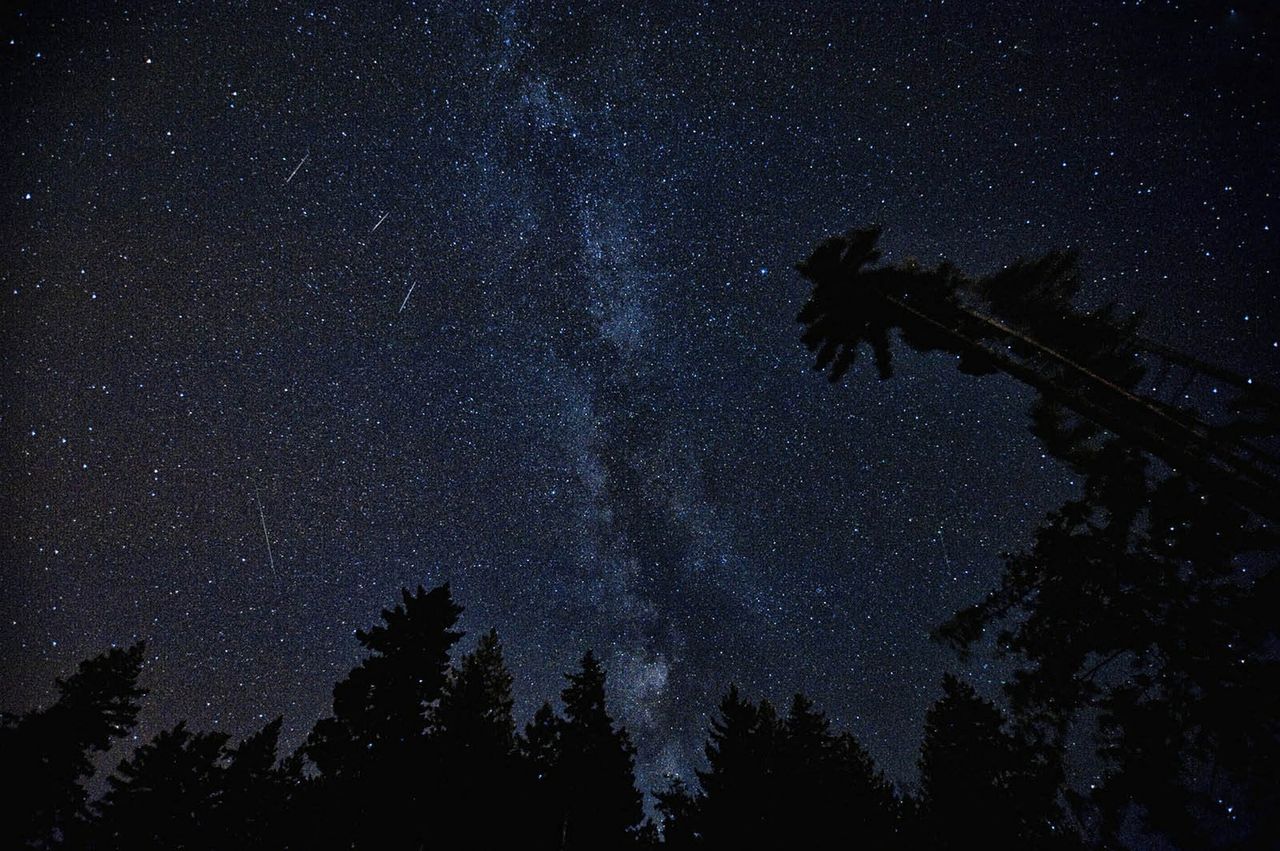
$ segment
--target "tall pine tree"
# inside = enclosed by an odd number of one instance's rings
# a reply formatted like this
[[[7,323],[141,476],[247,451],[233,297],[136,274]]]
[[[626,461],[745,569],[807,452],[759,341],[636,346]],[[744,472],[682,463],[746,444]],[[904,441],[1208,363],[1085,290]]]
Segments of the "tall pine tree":
[[[449,668],[450,649],[463,635],[454,629],[462,609],[451,600],[447,584],[427,592],[420,586],[414,594],[402,591],[402,603],[381,613],[383,623],[356,634],[358,641],[371,653],[334,688],[333,715],[317,723],[303,749],[323,780],[314,804],[311,824],[321,826],[321,834],[327,846],[416,849],[434,825],[423,824],[423,818],[437,808],[440,789],[448,780],[433,770],[429,740],[430,714],[441,695]]]
[[[512,678],[506,666],[497,632],[492,630],[481,637],[477,645],[450,675],[435,714],[433,753],[440,759],[440,770],[450,779],[440,795],[444,806],[437,823],[443,826],[436,836],[452,839],[454,844],[484,847],[509,847],[527,843],[526,810],[533,792],[532,781],[522,770],[515,749],[515,728],[513,715]]]
[[[91,847],[123,851],[162,851],[166,849],[217,849],[229,845],[228,826],[221,816],[224,799],[223,759],[227,736],[221,733],[192,733],[182,723],[161,732],[120,763],[114,774],[108,778],[109,789],[97,805],[98,817],[93,825]]]
[[[566,849],[608,849],[628,846],[643,817],[642,800],[634,781],[634,750],[626,729],[615,725],[605,705],[606,672],[589,650],[582,659],[580,671],[566,675],[570,684],[561,692],[566,714],[559,725],[559,757],[555,770],[560,796],[562,847]]]
[[[832,734],[828,720],[804,695],[795,695],[786,718],[781,720],[768,700],[753,705],[732,686],[720,705],[705,749],[708,770],[697,772],[702,794],[694,794],[679,783],[659,795],[659,808],[669,840],[676,846],[712,849],[822,847],[829,844],[885,848],[895,841],[897,807],[892,788],[875,766],[873,759],[850,734]]]

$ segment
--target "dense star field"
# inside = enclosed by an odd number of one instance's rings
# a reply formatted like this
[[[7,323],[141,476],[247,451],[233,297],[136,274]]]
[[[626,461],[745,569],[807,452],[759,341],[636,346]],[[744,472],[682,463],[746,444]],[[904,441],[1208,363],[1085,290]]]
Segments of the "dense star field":
[[[977,275],[1041,250],[1078,246],[1090,296],[1144,311],[1148,335],[1252,374],[1277,374],[1278,201],[1275,24],[1260,4],[1133,4],[800,3],[168,4],[36,3],[3,15],[4,168],[0,173],[2,531],[0,650],[5,709],[47,701],[54,677],[110,644],[148,640],[142,736],[180,719],[241,734],[283,711],[286,743],[295,746],[329,706],[331,685],[359,658],[354,636],[406,587],[451,581],[469,638],[496,626],[513,672],[522,723],[591,646],[607,666],[613,711],[637,739],[640,788],[699,767],[707,713],[732,680],[748,695],[782,701],[800,689],[864,742],[894,780],[912,783],[923,715],[949,669],[995,694],[1003,668],[982,655],[961,663],[927,631],[995,584],[1002,551],[1024,546],[1040,516],[1074,492],[1075,482],[1026,431],[1029,390],[1000,377],[966,378],[943,359],[900,353],[899,376],[883,385],[863,362],[837,387],[813,372],[794,319],[808,289],[792,267],[826,234],[880,221],[889,260],[947,258]]]

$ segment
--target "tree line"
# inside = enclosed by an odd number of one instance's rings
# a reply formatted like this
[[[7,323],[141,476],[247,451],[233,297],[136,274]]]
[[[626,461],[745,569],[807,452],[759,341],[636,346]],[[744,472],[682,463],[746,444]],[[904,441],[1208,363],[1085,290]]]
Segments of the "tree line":
[[[406,592],[371,630],[356,632],[368,655],[333,689],[333,714],[319,721],[296,752],[279,755],[280,717],[236,743],[226,733],[193,731],[181,722],[137,746],[106,778],[106,791],[92,801],[87,791],[97,756],[132,733],[142,704],[143,644],[94,656],[58,684],[58,700],[45,708],[4,715],[0,738],[10,778],[5,848],[420,848],[443,847],[638,848],[823,847],[835,841],[868,847],[935,847],[944,826],[958,848],[979,837],[986,846],[1012,847],[1069,836],[1049,776],[1012,736],[1004,714],[965,683],[948,676],[925,729],[920,793],[910,796],[894,787],[851,733],[834,731],[825,716],[801,694],[783,714],[765,699],[754,703],[731,686],[714,716],[705,752],[707,765],[690,785],[676,779],[656,794],[658,819],[646,819],[634,773],[635,747],[605,706],[605,668],[590,650],[566,678],[559,711],[545,703],[519,733],[512,710],[512,681],[496,631],[481,636],[474,649],[451,664],[460,609],[445,586]]]
[[[140,744],[111,771],[103,794],[92,800],[87,790],[99,756],[133,732],[146,690],[140,685],[145,645],[115,648],[82,662],[73,674],[57,681],[58,698],[51,705],[1,719],[0,742],[12,785],[7,795],[4,847],[87,849],[420,849],[458,847],[560,849],[857,847],[892,848],[1071,846],[1071,834],[1048,766],[1015,737],[1001,710],[950,675],[926,720],[919,792],[910,795],[889,782],[854,735],[836,730],[810,700],[797,693],[784,713],[765,700],[753,702],[731,686],[711,720],[704,767],[689,784],[679,779],[654,792],[656,817],[646,818],[634,775],[635,748],[606,705],[606,671],[590,650],[566,679],[558,710],[545,702],[519,733],[513,716],[512,679],[495,630],[480,636],[473,650],[451,663],[461,609],[445,586],[403,592],[400,603],[382,612],[381,622],[356,636],[368,655],[333,689],[333,707],[292,754],[280,755],[281,717],[235,743],[226,733],[194,731],[181,722]]]

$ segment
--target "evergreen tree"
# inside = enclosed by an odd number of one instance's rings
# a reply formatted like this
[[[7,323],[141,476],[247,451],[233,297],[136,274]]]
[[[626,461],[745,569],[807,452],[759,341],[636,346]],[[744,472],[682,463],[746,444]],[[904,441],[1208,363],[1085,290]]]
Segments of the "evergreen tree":
[[[976,374],[1002,372],[1037,390],[1030,426],[1047,450],[1084,477],[1084,494],[1052,514],[1027,550],[1008,557],[1000,586],[979,603],[960,612],[936,633],[963,651],[994,634],[996,650],[1024,663],[1006,689],[1021,732],[1035,742],[1038,758],[1051,765],[1066,746],[1066,731],[1082,721],[1096,728],[1107,772],[1097,795],[1072,794],[1078,816],[1101,828],[1101,841],[1114,841],[1121,824],[1137,813],[1150,830],[1183,847],[1272,842],[1280,833],[1280,734],[1274,721],[1280,711],[1280,663],[1276,658],[1280,576],[1277,571],[1280,469],[1280,391],[1142,337],[1136,317],[1125,317],[1112,305],[1085,311],[1074,304],[1082,285],[1073,254],[1053,253],[974,280],[949,267],[878,266],[877,229],[826,240],[799,268],[815,287],[798,319],[807,326],[803,338],[834,381],[845,373],[862,343],[871,343],[882,379],[891,376],[890,333],[918,351],[957,355],[960,371]],[[1211,418],[1182,404],[1163,403],[1154,389],[1171,369],[1208,377],[1237,395]]]
[[[681,851],[704,847],[700,816],[704,803],[704,797],[678,777],[668,779],[667,787],[654,793],[657,810],[661,820],[663,844],[674,851]]]
[[[711,849],[819,847],[832,844],[886,848],[896,841],[896,802],[891,788],[861,745],[850,734],[833,734],[825,716],[803,695],[796,695],[786,718],[780,720],[768,700],[754,705],[731,687],[712,723],[710,739],[705,749],[709,768],[697,774],[704,793],[696,796],[677,784],[658,797],[669,833],[685,846]]]
[[[219,733],[192,733],[182,723],[159,733],[120,763],[114,774],[108,778],[109,790],[97,805],[98,817],[93,825],[91,847],[127,851],[161,851],[165,849],[215,849],[227,847],[227,825],[219,815],[224,801],[223,760],[227,735]]]
[[[85,816],[86,793],[84,783],[93,773],[93,755],[107,751],[117,739],[125,737],[136,723],[140,699],[147,693],[137,683],[144,656],[144,645],[140,642],[126,649],[116,648],[80,663],[74,675],[57,681],[58,699],[52,706],[17,716],[6,714],[0,717],[0,747],[12,782],[5,795],[8,812],[0,829],[3,848],[53,847]]]
[[[562,719],[558,717],[549,702],[544,702],[536,712],[517,742],[522,771],[530,790],[528,805],[523,812],[530,847],[541,849],[559,849],[562,845],[565,833],[560,772]]]
[[[453,629],[462,610],[451,600],[447,584],[427,592],[420,586],[414,594],[402,591],[402,603],[381,613],[383,623],[356,634],[357,640],[371,653],[334,688],[333,716],[317,723],[304,747],[304,754],[313,762],[323,782],[313,802],[312,824],[319,825],[326,844],[332,847],[417,848],[427,827],[420,821],[438,805],[440,787],[449,781],[433,767],[429,742],[430,714],[444,687],[449,667],[449,650],[463,635]]]
[[[544,702],[535,713],[531,722],[526,725],[524,733],[519,742],[520,753],[539,780],[553,777],[560,758],[560,740],[561,722],[549,702]]]
[[[502,647],[495,630],[490,630],[479,641],[474,651],[464,656],[459,667],[451,673],[443,692],[435,717],[439,731],[450,747],[458,751],[460,760],[475,764],[494,765],[506,761],[514,749],[515,729],[513,714],[512,678],[503,658]]]
[[[704,797],[695,821],[695,828],[709,848],[745,847],[751,843],[768,840],[775,797],[773,764],[780,731],[775,711],[769,701],[762,701],[758,706],[742,698],[736,686],[731,686],[719,709],[719,717],[712,720],[710,739],[705,748],[708,770],[696,772]]]
[[[580,671],[566,675],[570,684],[561,692],[566,714],[559,725],[559,759],[555,772],[561,796],[562,842],[565,849],[610,849],[628,845],[643,816],[641,795],[634,786],[634,749],[625,728],[616,727],[605,705],[606,672],[589,650],[582,659]]]
[[[926,837],[930,847],[965,849],[976,847],[1004,849],[1063,847],[1071,840],[1055,802],[1057,783],[1050,768],[1006,729],[1006,718],[994,704],[978,696],[971,686],[948,674],[944,679],[942,698],[928,711],[920,761],[921,799]]]
[[[771,835],[794,840],[795,844],[810,846],[824,836],[832,836],[832,829],[837,827],[830,818],[834,792],[834,751],[827,718],[803,695],[795,694],[788,714],[780,727],[772,781],[776,796]],[[842,828],[834,835],[843,837],[848,835]]]
[[[287,832],[291,806],[290,795],[293,785],[290,777],[278,763],[278,745],[283,719],[279,716],[236,746],[226,751],[227,766],[223,776],[223,795],[218,817],[225,826],[232,847],[243,849],[279,849],[287,846],[291,838]]]
[[[778,756],[777,784],[781,803],[779,830],[786,835],[791,846],[813,847],[832,837],[838,837],[850,844],[884,848],[892,842],[895,831],[896,804],[892,789],[861,744],[851,734],[832,735],[827,718],[803,695],[796,694],[783,726]]]
[[[289,786],[277,763],[277,745],[283,719],[277,718],[233,748],[228,746],[228,737],[222,733],[193,733],[182,723],[159,733],[128,756],[107,779],[108,791],[94,806],[97,815],[82,833],[80,845],[104,849],[278,849],[290,846],[286,820]]]
[[[492,630],[481,637],[474,651],[464,656],[458,668],[451,673],[435,714],[434,749],[441,759],[440,769],[450,779],[443,791],[445,833],[453,837],[456,843],[486,847],[511,847],[527,840],[526,812],[533,784],[520,767],[515,750],[515,729],[513,715],[512,678],[506,666],[496,631]]]
[[[832,747],[834,764],[827,796],[827,818],[847,827],[851,838],[851,844],[868,847],[894,848],[902,845],[909,808],[897,796],[893,785],[884,775],[869,752],[852,734],[844,732],[835,736]]]

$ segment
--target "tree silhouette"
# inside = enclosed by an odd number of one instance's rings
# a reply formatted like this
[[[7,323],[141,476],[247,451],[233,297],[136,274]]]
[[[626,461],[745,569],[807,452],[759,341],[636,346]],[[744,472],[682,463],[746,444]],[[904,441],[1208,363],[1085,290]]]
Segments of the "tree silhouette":
[[[381,613],[383,623],[356,633],[357,640],[371,653],[334,688],[333,716],[317,722],[303,749],[324,781],[314,803],[313,823],[322,825],[329,844],[349,847],[358,841],[383,848],[415,848],[421,843],[424,827],[419,820],[437,798],[439,786],[448,781],[431,770],[430,714],[446,683],[450,650],[463,634],[453,630],[462,609],[451,600],[447,583],[428,592],[420,586],[414,594],[402,590],[402,603]]]
[[[531,793],[526,814],[527,821],[526,828],[530,837],[529,846],[536,848],[561,848],[566,832],[562,801],[560,766],[562,720],[557,715],[549,702],[543,702],[517,741],[518,752],[528,776]]]
[[[1066,847],[1074,840],[1056,804],[1058,785],[1054,767],[1006,729],[1006,719],[995,705],[979,697],[971,686],[948,674],[944,679],[942,696],[928,712],[920,759],[922,824],[931,847],[1008,849]]]
[[[1027,551],[1009,556],[1000,586],[979,603],[959,612],[936,633],[963,651],[993,634],[996,649],[1025,662],[1007,688],[1016,721],[1041,755],[1063,749],[1072,724],[1096,719],[1106,778],[1096,795],[1072,794],[1078,812],[1112,842],[1128,815],[1140,813],[1149,829],[1183,845],[1199,847],[1226,836],[1265,844],[1280,834],[1280,801],[1271,778],[1280,772],[1276,612],[1280,607],[1275,521],[1280,518],[1275,441],[1280,435],[1280,392],[1142,337],[1136,318],[1123,318],[1114,305],[1087,312],[1073,305],[1081,284],[1073,255],[1060,253],[1013,264],[995,275],[973,280],[944,265],[927,272],[910,265],[874,267],[879,230],[869,229],[826,241],[798,268],[815,283],[812,296],[798,319],[806,325],[804,340],[835,380],[845,373],[861,343],[872,343],[883,379],[891,373],[890,333],[895,330],[912,349],[957,355],[962,372],[1002,372],[1036,389],[1031,428],[1050,452],[1084,475],[1083,495],[1050,516]],[[1145,393],[1173,369],[1222,381],[1237,394],[1214,425],[1205,415]]]
[[[94,849],[165,849],[288,848],[285,817],[288,787],[277,765],[277,745],[282,719],[276,719],[235,747],[228,747],[225,733],[193,733],[182,723],[159,733],[122,762],[107,780],[109,790],[94,806],[95,816],[78,843]]]
[[[702,791],[696,794],[678,781],[657,796],[667,841],[674,848],[705,848],[709,849],[822,847],[831,844],[886,848],[897,842],[897,806],[892,789],[861,745],[849,733],[832,734],[828,720],[802,695],[795,695],[787,718],[780,720],[768,700],[757,705],[743,699],[735,686],[731,687],[714,718],[705,751],[709,769],[697,773]]]
[[[294,780],[278,762],[278,744],[283,722],[283,717],[277,717],[237,746],[226,751],[227,766],[222,777],[222,799],[219,816],[226,829],[231,847],[246,849],[276,849],[288,847],[291,839],[288,829],[292,809],[290,796],[295,786]]]
[[[1051,515],[1027,551],[1008,557],[1000,586],[979,603],[960,612],[939,630],[939,636],[964,650],[983,637],[989,625],[1004,624],[995,635],[996,649],[1026,662],[1007,687],[1018,720],[1044,743],[1062,748],[1068,729],[1086,711],[1099,720],[1099,751],[1108,767],[1106,781],[1091,801],[1104,836],[1114,837],[1134,804],[1150,829],[1185,847],[1207,845],[1213,837],[1246,833],[1255,837],[1276,837],[1278,799],[1271,778],[1280,767],[1280,740],[1276,724],[1280,671],[1274,652],[1279,594],[1274,564],[1279,543],[1273,530],[1233,501],[1184,475],[1154,476],[1143,457],[1115,440],[1087,466],[1084,495]]]
[[[773,792],[772,764],[780,732],[775,710],[767,700],[755,705],[742,697],[735,686],[731,686],[719,708],[719,717],[712,720],[709,740],[704,750],[709,769],[696,773],[703,795],[694,824],[694,831],[702,836],[709,847],[738,847],[769,837]]]
[[[498,764],[505,761],[514,749],[515,730],[511,692],[512,678],[503,658],[502,647],[495,629],[482,636],[474,651],[464,656],[459,667],[452,672],[444,688],[436,715],[439,732],[458,753],[458,759],[475,764]]]
[[[895,802],[891,786],[879,772],[870,756],[851,734],[832,735],[827,718],[803,695],[796,694],[782,728],[777,763],[780,831],[785,831],[788,841],[779,847],[815,847],[837,837],[849,844],[884,848],[895,840]]]
[[[109,789],[97,807],[98,815],[92,832],[93,846],[108,849],[212,849],[222,847],[225,840],[225,822],[217,816],[223,800],[222,758],[228,737],[222,733],[193,733],[181,723],[161,732],[120,763],[114,774],[108,778]]]
[[[692,788],[681,778],[669,776],[667,788],[654,791],[655,807],[660,817],[663,844],[674,851],[706,847],[703,842],[703,829],[700,823],[701,812],[704,802],[701,794]]]
[[[1240,421],[1212,427],[1191,411],[1178,408],[1135,390],[1148,371],[1140,355],[1152,355],[1234,383],[1240,407],[1261,406],[1274,414],[1280,406],[1280,391],[1207,365],[1144,338],[1137,332],[1138,316],[1123,318],[1115,305],[1084,311],[1073,304],[1082,286],[1074,253],[1054,252],[1034,260],[1015,262],[995,274],[974,280],[947,264],[926,271],[913,264],[878,266],[880,228],[865,228],[825,240],[796,268],[815,285],[797,320],[806,326],[801,340],[816,354],[815,369],[828,370],[832,382],[844,377],[864,343],[872,348],[880,379],[892,377],[891,333],[896,330],[907,345],[920,352],[941,352],[956,356],[960,371],[977,375],[1002,372],[1034,388],[1040,396],[1033,410],[1033,429],[1051,452],[1073,463],[1105,429],[1193,476],[1205,486],[1273,520],[1280,520],[1275,493],[1280,492],[1280,458],[1243,438],[1251,431]],[[1254,430],[1264,425],[1253,419],[1247,424]]]
[[[674,849],[772,849],[841,846],[880,848],[1076,848],[1081,843],[1060,805],[1068,797],[1095,845],[1114,847],[1133,837],[1135,818],[1179,847],[1272,848],[1277,810],[1273,777],[1277,700],[1265,659],[1253,649],[1231,667],[1220,642],[1241,640],[1238,612],[1243,605],[1262,638],[1274,631],[1266,599],[1188,596],[1176,576],[1132,593],[1101,584],[1128,538],[1107,542],[1110,524],[1086,532],[1050,525],[1035,544],[1062,571],[1003,640],[1036,661],[1009,686],[1014,721],[956,677],[944,677],[942,697],[928,712],[920,759],[921,795],[899,800],[865,749],[798,694],[783,717],[765,700],[753,704],[731,686],[712,720],[697,788],[676,781],[656,795],[662,843]],[[454,668],[447,667],[458,613],[446,587],[409,594],[360,640],[373,652],[335,688],[335,711],[291,758],[278,762],[279,717],[233,747],[226,734],[191,732],[182,722],[155,735],[119,763],[101,800],[84,804],[92,755],[129,730],[138,711],[141,646],[92,658],[60,685],[58,704],[4,721],[3,736],[16,784],[8,800],[31,803],[31,813],[13,811],[5,823],[13,846],[124,849],[529,847],[547,849],[655,847],[661,838],[654,822],[644,823],[633,773],[635,750],[605,708],[605,671],[589,651],[562,691],[563,717],[544,703],[519,737],[514,734],[512,683],[496,633],[490,630]],[[1175,477],[1129,499],[1147,500],[1148,524],[1168,532],[1123,551],[1130,557],[1182,559],[1233,574],[1239,507],[1227,500],[1203,501],[1193,485]],[[1061,732],[1083,708],[1098,714],[1101,747],[1108,760],[1105,780],[1092,795],[1062,791]],[[1097,659],[1094,641],[1132,641],[1129,629],[1161,649],[1162,661],[1104,679],[1114,658]],[[1073,569],[1084,577],[1074,586],[1066,581]],[[1153,604],[1153,588],[1168,595]]]
[[[501,644],[495,630],[482,635],[474,651],[464,656],[458,668],[451,672],[435,714],[434,749],[449,780],[443,790],[444,832],[457,843],[491,847],[511,847],[527,837],[527,814],[521,812],[533,790],[515,751],[515,727],[513,715],[512,678],[504,662]],[[495,811],[508,813],[508,818],[494,818]]]
[[[604,849],[630,846],[643,816],[641,795],[634,787],[634,749],[626,729],[616,726],[605,705],[606,672],[590,650],[582,658],[580,670],[566,675],[569,682],[561,694],[565,717],[554,720],[541,710],[526,734],[525,751],[530,754],[550,793],[560,834],[557,847],[568,849]],[[543,761],[553,751],[555,756],[550,765]]]
[[[86,791],[84,783],[93,772],[93,754],[107,751],[115,740],[125,737],[136,723],[140,700],[147,692],[137,684],[144,656],[144,644],[138,643],[126,649],[115,648],[80,663],[74,675],[57,681],[58,699],[52,706],[16,716],[7,713],[0,717],[0,748],[12,783],[5,794],[8,812],[2,826],[3,847],[53,847],[85,816]]]

